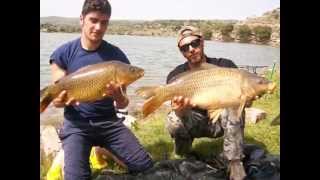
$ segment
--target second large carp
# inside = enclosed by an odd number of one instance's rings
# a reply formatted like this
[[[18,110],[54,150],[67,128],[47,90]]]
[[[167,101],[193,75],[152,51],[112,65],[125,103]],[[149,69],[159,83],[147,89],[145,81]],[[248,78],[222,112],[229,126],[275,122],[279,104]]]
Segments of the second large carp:
[[[175,77],[173,81],[166,85],[157,86],[141,87],[135,91],[137,94],[147,99],[144,103],[142,111],[144,118],[154,111],[166,101],[170,100],[175,96],[181,96],[188,97],[191,103],[195,104],[200,108],[208,110],[208,115],[212,118],[216,119],[217,111],[223,108],[233,107],[238,108],[238,116],[240,117],[241,113],[247,102],[258,98],[265,93],[272,93],[276,87],[275,83],[271,82],[264,78],[252,73],[247,72],[247,71],[234,68],[224,68],[215,66],[211,66],[208,68],[201,69],[194,71],[184,73]]]

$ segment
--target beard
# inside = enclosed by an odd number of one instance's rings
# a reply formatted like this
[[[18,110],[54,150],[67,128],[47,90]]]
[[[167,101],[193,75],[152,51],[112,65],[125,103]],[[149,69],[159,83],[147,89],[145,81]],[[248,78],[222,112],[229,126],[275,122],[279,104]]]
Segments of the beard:
[[[202,53],[199,53],[191,55],[188,59],[190,63],[195,64],[201,63],[203,58],[203,54]]]

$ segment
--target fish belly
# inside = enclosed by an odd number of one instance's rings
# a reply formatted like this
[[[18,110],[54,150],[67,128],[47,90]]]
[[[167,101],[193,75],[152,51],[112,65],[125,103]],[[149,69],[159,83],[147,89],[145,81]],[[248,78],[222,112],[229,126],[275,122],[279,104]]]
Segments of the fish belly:
[[[64,86],[67,91],[68,95],[67,94],[68,98],[74,98],[78,101],[80,102],[84,102],[95,101],[104,98],[103,95],[106,91],[106,84],[111,80],[101,80],[98,78],[87,78],[85,79],[80,79],[76,81],[65,82]]]
[[[240,97],[241,95],[241,91],[240,87],[235,84],[230,83],[230,84],[226,83],[222,84],[217,84],[216,82],[216,84],[205,88],[201,88],[200,90],[196,90],[191,99],[191,102],[198,105],[200,107],[206,109],[215,109],[228,107],[235,106],[239,104]]]

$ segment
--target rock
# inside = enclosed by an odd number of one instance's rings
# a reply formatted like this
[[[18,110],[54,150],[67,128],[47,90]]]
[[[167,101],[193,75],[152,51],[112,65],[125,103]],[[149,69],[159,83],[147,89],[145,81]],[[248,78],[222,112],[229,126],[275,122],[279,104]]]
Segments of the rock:
[[[47,156],[52,155],[53,157],[58,153],[61,148],[61,144],[56,130],[55,127],[54,127],[50,125],[41,125],[40,128],[40,148],[42,148],[44,152],[44,155]]]
[[[124,125],[130,128],[132,126],[132,122],[133,124],[136,120],[136,118],[128,113],[128,108],[123,108],[125,109],[117,109],[116,112],[118,118],[121,119]]]
[[[261,120],[265,119],[267,114],[264,110],[259,109],[255,108],[246,108],[245,111],[246,111],[245,114],[246,112],[246,117],[245,119],[246,123],[255,124],[259,122]]]
[[[126,115],[124,116],[125,120],[123,121],[123,125],[124,123],[127,127],[131,127],[132,125],[136,120],[136,118],[130,115]]]

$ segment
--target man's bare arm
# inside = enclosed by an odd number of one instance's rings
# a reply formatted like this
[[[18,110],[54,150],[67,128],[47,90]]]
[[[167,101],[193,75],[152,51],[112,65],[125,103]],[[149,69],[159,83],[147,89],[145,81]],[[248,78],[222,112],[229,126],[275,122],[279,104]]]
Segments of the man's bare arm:
[[[51,67],[51,73],[52,77],[51,75],[52,79],[51,77],[53,83],[57,82],[60,79],[66,75],[66,71],[59,67],[57,64],[53,63],[52,63],[50,67]]]

